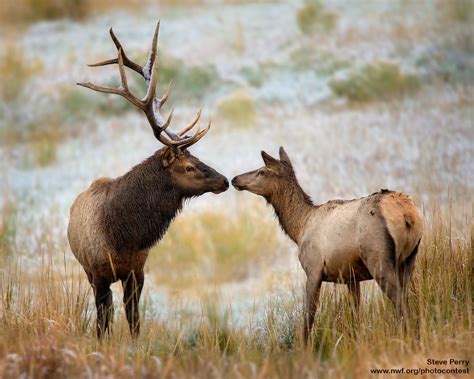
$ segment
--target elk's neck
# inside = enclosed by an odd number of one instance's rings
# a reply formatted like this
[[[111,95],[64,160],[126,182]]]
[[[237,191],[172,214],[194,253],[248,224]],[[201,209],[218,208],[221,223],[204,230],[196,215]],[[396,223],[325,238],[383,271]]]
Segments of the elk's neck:
[[[106,200],[103,209],[103,219],[102,224],[109,243],[117,252],[133,252],[148,249],[161,239],[173,219],[182,208],[184,197],[177,189],[173,182],[171,174],[161,166],[161,157],[156,154],[135,167],[131,171],[115,180],[108,191]]]
[[[310,198],[303,190],[295,179],[295,182],[281,187],[267,199],[273,206],[282,228],[289,237],[297,244],[300,242],[306,223],[310,214],[314,207]]]

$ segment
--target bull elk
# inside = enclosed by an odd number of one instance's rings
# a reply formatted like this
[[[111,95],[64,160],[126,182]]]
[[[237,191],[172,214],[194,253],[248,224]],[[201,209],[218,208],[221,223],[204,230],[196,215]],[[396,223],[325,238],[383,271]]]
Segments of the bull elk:
[[[188,148],[200,140],[209,130],[210,124],[203,130],[198,129],[191,137],[186,134],[199,122],[200,110],[192,122],[176,134],[168,130],[171,121],[172,111],[165,122],[160,112],[168,96],[169,88],[162,98],[155,97],[157,80],[156,59],[159,22],[154,33],[152,47],[147,62],[143,67],[130,60],[110,28],[110,35],[118,51],[118,57],[91,65],[98,66],[118,64],[122,84],[117,88],[104,87],[88,83],[77,83],[95,91],[120,95],[144,112],[155,136],[165,146],[124,175],[117,178],[99,178],[77,197],[70,210],[70,219],[68,227],[68,239],[72,252],[81,264],[94,291],[97,314],[97,335],[99,339],[108,329],[113,313],[113,302],[110,287],[111,283],[121,280],[124,294],[123,299],[127,319],[132,336],[139,335],[139,301],[144,281],[144,267],[150,248],[161,239],[171,222],[181,209],[185,200],[209,192],[218,193],[228,190],[229,184],[225,177],[189,153]],[[142,100],[131,93],[128,87],[125,66],[144,77],[147,87],[146,95]]]
[[[360,281],[375,279],[384,292],[394,304],[399,318],[407,316],[406,301],[407,289],[413,269],[422,234],[423,224],[422,216],[411,199],[403,193],[384,190],[363,198],[351,200],[333,200],[321,205],[314,205],[311,200],[298,183],[291,161],[282,146],[279,151],[280,159],[275,159],[262,150],[261,154],[265,165],[258,169],[232,178],[232,185],[238,190],[245,190],[264,197],[273,207],[283,230],[298,245],[300,262],[307,276],[304,329],[304,339],[306,343],[310,335],[318,305],[320,288],[323,281],[347,284],[357,309],[360,297]]]

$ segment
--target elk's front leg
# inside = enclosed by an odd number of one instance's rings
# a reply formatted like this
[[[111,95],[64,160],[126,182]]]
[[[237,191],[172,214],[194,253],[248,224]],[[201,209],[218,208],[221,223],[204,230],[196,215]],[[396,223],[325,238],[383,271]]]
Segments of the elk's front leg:
[[[138,272],[136,273],[132,271],[127,279],[122,281],[122,285],[124,293],[123,301],[125,306],[126,315],[132,337],[138,337],[140,329],[139,310],[139,301],[143,286],[144,282],[144,272]]]
[[[110,321],[113,316],[113,300],[112,293],[110,289],[110,280],[98,277],[93,278],[93,285],[95,297],[95,301],[97,310],[97,337],[101,338],[106,331],[108,330]]]

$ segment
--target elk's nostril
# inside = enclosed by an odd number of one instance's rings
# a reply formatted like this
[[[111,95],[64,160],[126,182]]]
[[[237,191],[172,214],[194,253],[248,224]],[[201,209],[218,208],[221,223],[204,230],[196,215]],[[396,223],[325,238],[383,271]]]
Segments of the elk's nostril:
[[[236,183],[236,178],[234,177],[231,182],[232,185],[235,185]]]
[[[229,187],[229,183],[227,179],[224,179],[224,185],[227,189]]]

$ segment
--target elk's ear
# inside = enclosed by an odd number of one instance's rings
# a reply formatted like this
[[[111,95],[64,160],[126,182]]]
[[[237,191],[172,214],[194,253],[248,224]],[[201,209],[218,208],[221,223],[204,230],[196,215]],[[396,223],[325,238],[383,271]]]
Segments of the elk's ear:
[[[279,155],[280,159],[282,162],[286,162],[288,164],[292,167],[292,165],[288,155],[284,149],[282,145],[279,149]]]
[[[261,155],[263,160],[265,164],[268,168],[274,168],[278,167],[278,165],[279,161],[276,159],[272,157],[264,151],[261,151]]]
[[[171,165],[175,159],[176,158],[176,154],[174,150],[170,148],[168,148],[163,152],[162,157],[162,163],[165,168]]]

